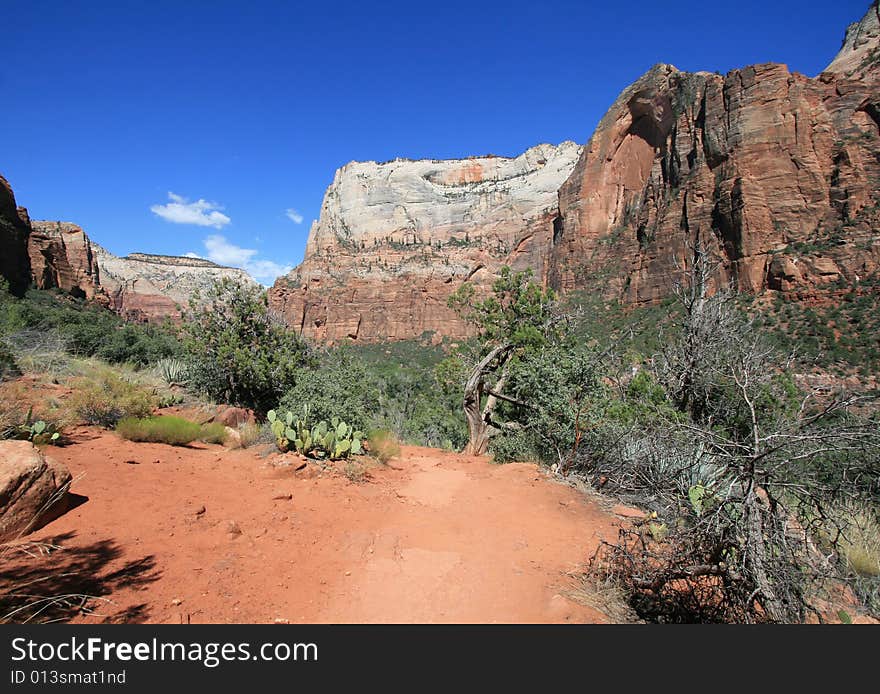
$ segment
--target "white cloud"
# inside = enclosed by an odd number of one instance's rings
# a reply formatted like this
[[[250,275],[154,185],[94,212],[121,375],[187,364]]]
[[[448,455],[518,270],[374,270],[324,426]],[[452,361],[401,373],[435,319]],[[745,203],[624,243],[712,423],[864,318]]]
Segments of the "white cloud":
[[[188,252],[184,254],[184,257],[197,259],[201,259],[203,257],[198,254],[193,252]]]
[[[267,259],[259,258],[257,250],[244,248],[232,244],[223,235],[210,235],[204,239],[204,245],[207,252],[207,258],[217,264],[240,268],[244,270],[260,283],[266,285],[272,284],[276,278],[291,271],[292,265],[283,265]]]
[[[305,218],[297,210],[292,208],[288,208],[285,212],[286,216],[297,225],[301,224]]]
[[[168,196],[170,202],[163,205],[152,205],[150,210],[159,217],[169,222],[179,224],[187,224],[221,229],[232,221],[229,217],[218,210],[224,209],[216,203],[200,199],[194,202],[190,202],[184,197],[169,191]]]

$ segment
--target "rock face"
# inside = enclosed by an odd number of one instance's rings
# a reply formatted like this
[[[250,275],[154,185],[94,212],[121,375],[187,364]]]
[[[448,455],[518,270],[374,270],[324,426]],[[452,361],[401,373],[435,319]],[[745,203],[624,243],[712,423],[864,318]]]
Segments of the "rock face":
[[[35,285],[41,289],[59,288],[76,296],[90,300],[112,309],[128,320],[143,322],[160,322],[166,318],[177,319],[197,290],[203,294],[213,282],[223,277],[230,277],[246,283],[256,284],[244,271],[223,267],[203,259],[134,253],[124,257],[117,257],[91,241],[79,226],[67,222],[49,221],[32,221],[28,245],[31,271]]]
[[[467,328],[446,305],[447,297],[467,278],[485,290],[503,264],[519,269],[532,268],[543,278],[557,211],[557,191],[580,155],[580,146],[567,141],[557,146],[541,144],[514,158],[488,156],[463,160],[396,160],[380,164],[353,162],[338,170],[324,198],[320,218],[311,229],[303,263],[270,289],[270,303],[302,334],[318,340],[364,339],[371,340],[415,338],[430,330],[443,335],[462,335]]]
[[[30,284],[30,269],[27,243],[30,226],[26,210],[17,207],[13,192],[6,179],[0,176],[0,276],[7,281],[12,292],[20,296]]]
[[[94,302],[114,310],[128,320],[158,322],[168,318],[176,320],[196,292],[204,294],[216,280],[225,277],[252,285],[257,284],[247,273],[239,269],[224,267],[203,259],[134,253],[122,258],[115,256],[90,240],[82,228],[69,222],[30,220],[24,208],[16,207],[14,195],[6,179],[0,176],[0,276],[7,280],[13,293],[21,295],[32,284],[40,289],[57,289]]]
[[[37,529],[54,518],[66,509],[65,496],[72,477],[65,467],[46,458],[29,441],[0,441],[0,542],[10,541]]]
[[[39,289],[59,288],[75,296],[88,299],[105,298],[100,286],[100,273],[93,245],[87,236],[79,226],[65,222],[32,221],[28,244],[31,272],[35,284]]]
[[[851,24],[847,29],[843,45],[839,53],[825,71],[843,76],[849,79],[866,79],[872,81],[877,81],[877,64],[880,59],[880,50],[878,50],[878,39],[880,39],[880,7],[875,0],[861,21]]]
[[[203,259],[135,253],[120,258],[93,243],[99,271],[102,291],[106,294],[110,307],[128,320],[154,322],[159,322],[167,318],[177,319],[188,306],[189,301],[197,292],[203,296],[215,281],[225,277],[252,285],[257,284],[247,273],[239,269],[224,267]]]
[[[880,270],[880,248],[877,231],[880,214],[880,97],[876,88],[880,58],[875,2],[862,22],[849,28],[842,52],[821,75],[813,80],[777,64],[756,65],[726,74],[684,73],[669,65],[658,65],[622,93],[600,124],[559,194],[560,222],[550,255],[550,284],[562,291],[595,290],[630,304],[654,303],[668,294],[698,242],[723,260],[716,282],[732,281],[742,291],[780,290],[792,298],[816,300],[843,284],[854,285]]]

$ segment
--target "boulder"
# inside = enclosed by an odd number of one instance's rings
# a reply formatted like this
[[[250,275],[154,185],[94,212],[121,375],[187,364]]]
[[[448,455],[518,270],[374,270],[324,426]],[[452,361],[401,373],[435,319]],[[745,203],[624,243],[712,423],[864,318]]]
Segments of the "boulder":
[[[66,510],[67,489],[72,479],[70,472],[62,465],[46,457],[28,441],[0,441],[0,542],[6,542],[38,529],[55,518]]]
[[[215,416],[214,421],[224,425],[225,427],[236,428],[245,423],[255,423],[255,418],[253,412],[244,408],[230,407],[221,407]]]

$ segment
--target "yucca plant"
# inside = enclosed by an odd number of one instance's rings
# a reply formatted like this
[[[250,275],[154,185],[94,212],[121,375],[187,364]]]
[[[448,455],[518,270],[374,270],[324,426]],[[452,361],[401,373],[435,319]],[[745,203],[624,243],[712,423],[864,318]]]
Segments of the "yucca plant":
[[[185,362],[179,359],[171,358],[165,358],[158,361],[156,365],[157,370],[162,379],[170,386],[177,385],[186,385],[189,380],[188,368]]]

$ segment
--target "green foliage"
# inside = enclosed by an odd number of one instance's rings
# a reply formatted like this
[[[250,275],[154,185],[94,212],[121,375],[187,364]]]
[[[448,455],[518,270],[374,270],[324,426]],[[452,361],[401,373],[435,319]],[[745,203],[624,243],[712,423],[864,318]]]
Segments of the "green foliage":
[[[117,423],[116,430],[121,437],[131,441],[138,442],[163,443],[178,446],[183,446],[193,442],[201,437],[203,430],[198,423],[176,416],[163,415],[146,418],[127,417],[123,418]]]
[[[303,417],[297,418],[291,410],[283,413],[270,410],[267,418],[279,449],[284,452],[290,449],[291,445],[302,455],[336,460],[363,453],[363,433],[336,417],[332,418],[329,424],[323,419],[310,429],[309,420],[311,409],[309,405],[303,405]]]
[[[542,461],[542,453],[535,447],[536,437],[532,431],[518,429],[510,431],[506,431],[490,440],[489,450],[493,457],[494,462],[501,463]],[[544,460],[549,463],[553,461]]]
[[[157,362],[155,368],[167,385],[186,385],[189,379],[187,365],[183,360],[176,358],[164,358]]]
[[[280,401],[280,409],[293,412],[300,412],[304,404],[309,404],[311,420],[330,420],[337,416],[361,429],[365,428],[373,419],[380,408],[380,388],[374,377],[368,370],[364,361],[360,359],[349,349],[341,348],[325,352],[311,365],[296,371],[295,382],[284,393]]]
[[[0,382],[19,376],[21,372],[11,352],[1,340],[0,342]]]
[[[56,444],[60,441],[61,431],[53,431],[46,421],[42,420],[37,420],[22,428],[22,433],[26,435],[27,439],[35,444],[47,443]],[[28,419],[31,418],[29,413]]]
[[[301,339],[271,315],[264,290],[224,278],[213,286],[206,296],[193,298],[184,328],[184,339],[191,385],[216,400],[265,412],[296,384],[298,373],[309,360],[309,350]]]
[[[69,400],[69,407],[76,417],[84,423],[112,427],[121,419],[129,417],[142,418],[149,415],[156,403],[154,395],[142,387],[123,378],[109,367],[96,368],[91,374],[72,380],[70,384],[73,391]]]
[[[457,355],[448,356],[446,346],[426,343],[430,336],[426,335],[424,339],[374,345],[361,345],[349,347],[345,350],[356,356],[364,368],[362,386],[370,388],[372,394],[379,397],[371,405],[370,417],[359,424],[365,428],[386,428],[401,440],[410,444],[446,448],[461,448],[466,441],[467,433],[461,413],[461,393],[467,375],[463,360]]]
[[[202,425],[198,439],[202,442],[212,444],[221,444],[225,443],[227,436],[226,428],[222,423],[213,422]]]
[[[64,342],[71,354],[88,357],[93,356],[111,363],[129,363],[136,366],[144,366],[180,353],[180,349],[172,328],[126,323],[113,312],[82,300],[48,291],[30,290],[21,300],[0,291],[0,337],[30,331],[40,335],[46,339],[53,336]]]
[[[536,350],[547,343],[555,334],[551,310],[556,297],[552,289],[543,289],[532,280],[533,276],[531,269],[521,272],[515,272],[505,265],[493,285],[493,295],[477,302],[473,285],[465,282],[448,298],[448,305],[479,329],[481,341],[487,345],[511,343],[522,349]]]
[[[839,374],[846,374],[857,371],[867,376],[880,370],[880,348],[876,337],[880,332],[880,294],[877,290],[878,276],[866,276],[856,284],[850,285],[844,282],[837,288],[843,295],[832,304],[807,307],[798,302],[779,300],[764,308],[748,308],[769,341],[782,352],[794,354],[799,368],[820,367]]]
[[[0,406],[0,439],[18,439],[30,441],[36,445],[52,444],[57,445],[61,444],[62,430],[62,423],[56,419],[34,419],[34,407],[28,408],[27,414],[22,418],[14,412],[15,403],[2,402]]]

